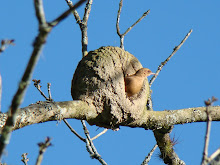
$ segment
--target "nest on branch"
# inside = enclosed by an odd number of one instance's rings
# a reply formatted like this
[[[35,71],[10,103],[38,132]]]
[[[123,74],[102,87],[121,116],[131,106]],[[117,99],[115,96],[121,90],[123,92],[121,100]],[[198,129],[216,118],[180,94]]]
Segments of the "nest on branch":
[[[129,97],[126,95],[125,88],[124,77],[133,74],[142,67],[142,66],[138,59],[128,52],[120,48],[116,47],[106,46],[108,47],[102,47],[96,50],[88,52],[88,55],[82,58],[77,67],[73,76],[71,90],[73,100],[81,100],[85,101],[90,105],[95,107],[98,114],[97,118],[88,121],[90,125],[95,125],[113,129],[117,128],[122,123],[128,123],[141,118],[142,114],[146,111],[146,106],[147,100],[150,94],[149,86],[147,78],[145,80],[143,86],[141,90],[137,95],[133,97]]]

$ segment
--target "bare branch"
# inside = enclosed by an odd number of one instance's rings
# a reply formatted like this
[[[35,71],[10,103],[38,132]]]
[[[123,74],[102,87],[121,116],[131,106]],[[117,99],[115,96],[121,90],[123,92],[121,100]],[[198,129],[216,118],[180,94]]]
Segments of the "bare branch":
[[[47,99],[52,100],[51,92],[50,87],[51,87],[51,83],[47,83],[48,93],[49,98]]]
[[[40,81],[41,80],[37,80],[36,79],[32,80],[34,83],[34,85],[45,99],[49,101],[51,101],[51,103],[57,104],[55,103],[54,103],[51,95],[50,89],[51,83],[46,84],[49,86],[47,86],[48,88],[48,92],[49,98],[47,98],[45,94],[41,91],[41,86],[39,85]],[[63,119],[64,122],[71,131],[73,133],[81,140],[84,142],[86,142],[86,140],[79,135],[70,125],[67,121],[66,119]]]
[[[7,47],[11,45],[15,46],[13,45],[15,45],[14,40],[15,39],[3,39],[5,40],[1,40],[1,42],[0,53],[4,52]]]
[[[86,140],[77,133],[70,125],[67,121],[66,119],[63,119],[64,122],[68,127],[71,131],[73,133],[81,140],[84,142],[86,142]]]
[[[25,164],[23,165],[28,165],[28,163],[27,163],[29,160],[29,158],[27,158],[28,153],[24,153],[23,152],[22,157],[21,161]]]
[[[86,120],[88,123],[102,127],[106,127],[106,124],[110,121],[102,121],[98,118],[98,114],[95,108],[84,101],[74,100],[76,101],[54,102],[49,102],[47,101],[29,105],[29,106],[19,109],[13,129],[16,130],[32,124],[41,123],[49,121],[57,121],[56,114],[60,114],[64,119],[72,118],[82,120]],[[135,121],[130,122],[129,118],[125,119],[121,124],[119,123],[120,126],[136,127],[148,129],[153,130],[180,124],[188,123],[201,122],[207,122],[206,107],[196,107],[194,108],[189,108],[176,110],[156,111],[149,111],[143,110],[143,115],[138,117],[133,120]],[[212,117],[212,121],[220,121],[220,106],[210,107],[210,116]],[[0,113],[0,132],[5,124],[5,120],[7,117],[7,113]],[[98,123],[101,122],[102,124]]]
[[[93,2],[93,0],[88,0],[86,5],[83,19],[83,22],[87,24],[88,22],[89,17],[91,9],[91,6]]]
[[[145,158],[141,165],[147,165],[149,162],[153,153],[156,149],[158,146],[156,143],[150,152]]]
[[[87,128],[84,120],[81,120],[83,126],[84,132],[87,138],[86,139],[86,143],[87,149],[90,154],[91,157],[96,159],[103,165],[107,165],[107,164],[101,157],[98,153],[90,137],[89,132]]]
[[[108,131],[108,129],[105,129],[97,135],[90,139],[92,140],[92,141],[96,139]]]
[[[219,165],[220,161],[220,148],[218,148],[209,158],[209,163],[212,164],[217,164],[218,163]],[[217,161],[216,158],[219,158]]]
[[[210,115],[210,105],[211,107],[216,100],[217,102],[217,98],[213,97],[211,98],[213,99],[207,99],[209,100],[205,101],[206,108],[207,120],[207,125],[206,130],[205,141],[203,155],[202,161],[202,165],[206,165],[207,164],[209,159],[208,156],[208,149],[210,136],[211,124],[212,119]]]
[[[123,0],[120,0],[118,13],[117,16],[117,20],[116,25],[117,33],[119,36],[120,38],[121,36],[119,24],[120,20],[120,16],[122,7]]]
[[[87,0],[81,0],[79,1],[72,7],[66,11],[58,17],[48,24],[53,27],[57,25],[63,20],[66,18],[67,18],[68,15],[82,4]]]
[[[45,12],[44,14],[43,4],[42,0],[34,0],[34,5],[35,3],[34,7],[35,5],[35,10],[38,21],[40,25],[45,25],[46,23]]]
[[[9,142],[10,134],[12,130],[14,124],[17,111],[22,101],[25,94],[27,88],[30,83],[31,78],[32,74],[40,55],[41,51],[46,40],[47,36],[51,29],[48,31],[43,30],[45,29],[41,29],[38,35],[35,40],[34,47],[32,54],[25,71],[21,80],[19,84],[19,86],[16,93],[13,98],[9,111],[9,115],[5,126],[3,130],[2,135],[0,139],[0,155],[2,156],[3,151],[5,147]]]
[[[42,87],[40,84],[41,80],[32,79],[34,80],[32,80],[34,83],[34,85],[43,97],[47,100],[49,100],[49,98],[41,91],[41,87]]]
[[[138,23],[145,17],[149,14],[150,10],[149,10],[143,14],[136,22],[123,33],[124,37],[137,23]]]
[[[208,156],[208,152],[209,140],[210,136],[211,124],[211,120],[212,120],[210,116],[209,115],[209,108],[207,105],[207,111],[206,109],[207,117],[207,126],[205,138],[205,142],[203,154],[202,165],[206,165],[207,164]]]
[[[72,12],[78,24],[82,23],[81,22],[81,20],[79,15],[77,11],[75,10],[72,11]],[[73,1],[67,0],[65,0],[70,8],[72,8],[74,6],[72,2]]]
[[[124,38],[127,33],[138,23],[145,17],[149,14],[150,10],[149,10],[142,15],[135,23],[131,26],[122,34],[120,32],[119,21],[120,23],[120,17],[123,1],[124,0],[120,0],[118,13],[117,16],[116,28],[118,36],[120,37],[120,48],[124,49]]]
[[[79,15],[77,11],[75,10],[73,10],[73,14],[76,20],[76,21],[79,25],[81,32],[82,36],[81,40],[82,46],[82,57],[86,56],[88,53],[87,47],[88,45],[88,41],[87,26],[90,13],[92,4],[93,2],[93,0],[87,0],[87,1],[86,5],[83,19],[81,20]],[[71,1],[70,0],[66,0],[67,3],[70,8],[74,7],[73,6]]]
[[[51,142],[51,138],[48,137],[46,138],[44,144],[43,142],[39,143],[38,142],[39,149],[39,153],[36,163],[36,165],[40,165],[42,161],[44,152],[45,152],[48,147],[52,145]]]
[[[151,86],[152,85],[154,81],[157,77],[162,69],[165,65],[171,58],[180,48],[183,44],[188,38],[192,32],[192,28],[187,34],[184,39],[183,39],[179,45],[174,48],[172,53],[171,54],[165,61],[161,63],[162,64],[158,66],[158,69],[155,74],[151,79],[149,83],[150,88]]]

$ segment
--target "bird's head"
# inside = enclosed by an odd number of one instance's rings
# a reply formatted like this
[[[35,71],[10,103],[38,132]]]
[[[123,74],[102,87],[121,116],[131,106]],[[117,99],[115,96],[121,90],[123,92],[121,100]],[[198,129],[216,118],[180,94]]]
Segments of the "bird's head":
[[[156,73],[153,73],[150,69],[146,68],[142,68],[138,70],[135,74],[136,76],[147,77],[151,75],[154,75]]]

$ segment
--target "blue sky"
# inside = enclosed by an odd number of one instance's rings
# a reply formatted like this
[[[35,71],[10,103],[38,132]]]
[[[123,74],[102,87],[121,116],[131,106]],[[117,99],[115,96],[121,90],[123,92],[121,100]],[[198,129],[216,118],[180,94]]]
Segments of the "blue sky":
[[[175,55],[164,68],[152,86],[154,110],[159,111],[204,106],[204,100],[212,96],[220,98],[220,80],[219,71],[220,55],[219,51],[220,43],[220,15],[219,11],[220,1],[216,0],[208,1],[203,0],[167,1],[160,0],[154,1],[139,0],[136,4],[132,1],[124,1],[121,17],[120,26],[122,32],[132,24],[145,12],[150,9],[150,14],[130,31],[125,38],[125,49],[137,57],[144,67],[149,68],[155,72],[159,64],[169,56],[175,46],[179,44],[189,30],[193,28],[193,33]],[[33,1],[25,0],[0,1],[1,24],[0,29],[0,39],[15,39],[15,46],[8,48],[0,57],[0,72],[3,80],[2,111],[7,111],[32,51],[32,44],[38,28],[34,10]],[[52,30],[33,75],[33,79],[41,79],[42,90],[46,91],[47,82],[51,83],[52,96],[55,101],[65,101],[72,100],[70,92],[71,79],[75,69],[81,58],[81,36],[79,28],[72,15]],[[91,160],[85,148],[85,144],[75,137],[68,129],[62,121],[59,125],[54,122],[47,122],[26,127],[13,132],[10,143],[7,148],[7,153],[2,160],[11,165],[21,165],[21,153],[29,152],[29,164],[34,164],[38,153],[37,143],[43,141],[46,136],[52,137],[53,146],[47,150],[42,164],[83,164],[97,165],[97,160]],[[108,164],[140,164],[156,142],[151,131],[147,131],[143,129],[122,127],[119,131],[115,132],[110,130],[94,142],[98,151]],[[116,19],[119,1],[109,1],[97,0],[93,3],[88,25],[88,34],[89,40],[88,51],[104,46],[119,46],[119,38],[116,33]],[[201,160],[205,133],[205,123],[195,123],[175,126],[171,135],[176,137],[179,142],[175,147],[177,154],[188,164],[199,164]],[[64,0],[43,1],[47,20],[51,21],[68,8]],[[220,146],[219,135],[220,122],[213,122],[211,130],[211,140],[209,148],[210,155]],[[43,99],[31,83],[28,89],[21,108]],[[82,126],[79,120],[67,120],[83,136]],[[163,163],[158,157],[158,148],[151,159],[150,165]],[[92,137],[100,132],[102,128],[97,131],[95,126],[88,126]],[[77,10],[82,18],[83,6]],[[218,100],[214,105],[220,105]]]

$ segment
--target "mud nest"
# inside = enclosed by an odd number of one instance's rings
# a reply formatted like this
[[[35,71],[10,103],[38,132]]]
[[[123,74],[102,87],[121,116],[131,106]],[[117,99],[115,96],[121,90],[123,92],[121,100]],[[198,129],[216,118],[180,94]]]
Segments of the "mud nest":
[[[96,50],[90,52],[80,61],[74,74],[72,81],[71,92],[73,100],[81,100],[85,101],[96,108],[98,114],[98,117],[92,120],[88,121],[90,125],[95,125],[113,129],[124,123],[128,123],[140,118],[146,109],[146,104],[149,94],[149,86],[147,78],[145,79],[144,84],[140,92],[135,96],[130,98],[125,94],[125,89],[124,76],[133,74],[142,67],[141,63],[133,55],[126,51],[120,48],[116,47],[106,46],[108,47],[102,47]]]

